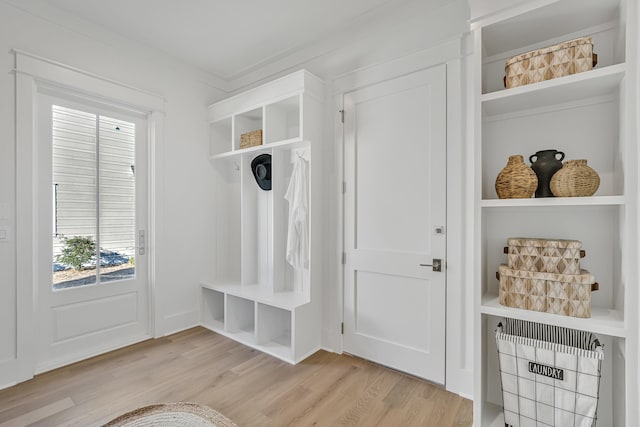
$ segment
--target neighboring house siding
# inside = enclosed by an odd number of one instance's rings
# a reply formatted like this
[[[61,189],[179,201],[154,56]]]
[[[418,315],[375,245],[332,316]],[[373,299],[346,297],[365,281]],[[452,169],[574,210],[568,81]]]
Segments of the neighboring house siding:
[[[54,232],[54,256],[58,254],[62,246],[61,235],[66,237],[81,236],[96,238],[96,198],[98,193],[96,187],[96,150],[97,144],[96,115],[66,108],[54,106],[52,131],[53,141],[53,183],[56,187],[54,206],[56,222]],[[134,254],[135,222],[135,129],[133,124],[99,116],[100,228],[100,245],[103,249],[129,255]]]

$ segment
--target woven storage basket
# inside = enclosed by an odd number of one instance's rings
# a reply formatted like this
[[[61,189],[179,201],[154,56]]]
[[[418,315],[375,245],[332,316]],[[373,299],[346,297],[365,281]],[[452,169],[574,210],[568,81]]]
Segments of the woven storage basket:
[[[565,274],[581,274],[580,259],[585,256],[585,251],[581,250],[582,242],[573,240],[556,240],[525,238],[509,238],[507,241],[508,247],[505,247],[505,252],[508,256],[508,264],[509,268],[536,272],[541,272]]]
[[[513,269],[501,264],[497,276],[500,282],[499,291],[499,298],[500,304],[511,307],[575,317],[587,318],[591,316],[591,291],[599,289],[594,276],[586,270],[582,270],[580,274],[566,274],[544,273]]]
[[[504,83],[506,88],[511,88],[552,79],[590,70],[597,64],[597,55],[593,54],[593,42],[591,37],[583,37],[515,56],[508,60],[505,65],[505,78]]]
[[[498,275],[500,283],[499,290],[499,298],[500,304],[510,307],[543,312],[547,310],[546,295],[546,279],[534,272],[512,269],[504,265],[500,265]]]
[[[598,190],[600,183],[600,179],[597,172],[587,165],[587,160],[582,159],[578,160],[567,160],[561,169],[554,174],[550,182],[550,188],[555,197],[584,197],[593,195]]]
[[[524,163],[524,159],[522,155],[510,155],[507,164],[499,173],[495,182],[495,187],[496,193],[500,199],[523,198],[529,198],[533,195],[538,185],[538,180],[534,171]]]
[[[260,129],[256,130],[250,132],[244,133],[240,135],[240,148],[245,148],[262,145],[262,130]]]

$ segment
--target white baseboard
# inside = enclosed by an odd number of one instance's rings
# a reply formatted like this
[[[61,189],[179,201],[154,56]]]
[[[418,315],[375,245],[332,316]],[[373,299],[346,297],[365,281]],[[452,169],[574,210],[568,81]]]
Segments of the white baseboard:
[[[122,348],[153,338],[150,334],[145,334],[126,341],[126,342],[115,345],[111,344],[101,347],[91,349],[90,351],[77,353],[69,357],[67,357],[48,362],[44,364],[37,366],[34,373],[39,374],[88,359],[103,354]]]
[[[170,335],[201,325],[200,317],[200,313],[198,309],[193,309],[164,316],[163,321],[163,327],[160,336],[165,336]]]

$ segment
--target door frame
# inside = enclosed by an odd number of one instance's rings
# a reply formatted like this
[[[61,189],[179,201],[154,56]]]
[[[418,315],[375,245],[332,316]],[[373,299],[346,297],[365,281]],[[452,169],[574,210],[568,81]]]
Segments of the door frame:
[[[155,288],[155,274],[156,182],[155,171],[157,148],[163,146],[164,99],[158,95],[107,79],[85,71],[19,50],[12,50],[15,56],[16,104],[16,235],[21,237],[16,240],[16,357],[2,367],[13,371],[13,377],[16,383],[31,379],[35,373],[38,330],[36,319],[37,314],[38,250],[37,214],[39,206],[37,183],[37,95],[41,87],[47,86],[70,92],[104,104],[126,109],[145,115],[147,119],[148,205],[148,230],[147,235],[149,294],[148,298],[150,334],[155,337],[158,330],[159,313],[156,309],[157,292]]]
[[[464,151],[464,143],[467,133],[465,123],[474,106],[465,104],[465,88],[471,84],[463,73],[469,57],[466,53],[465,39],[461,37],[443,43],[435,47],[384,63],[349,73],[334,80],[334,160],[338,170],[336,174],[333,215],[336,219],[333,249],[335,254],[332,264],[336,286],[327,296],[328,307],[336,306],[337,310],[329,309],[329,321],[324,324],[327,347],[339,353],[344,351],[341,331],[344,320],[345,267],[342,262],[345,249],[345,209],[343,187],[345,180],[345,144],[342,117],[344,95],[362,88],[436,66],[442,64],[446,65],[447,118],[446,129],[447,184],[446,277],[445,384],[446,389],[469,398],[473,396],[472,384],[468,381],[473,369],[473,327],[472,323],[473,292],[470,286],[473,269],[464,267],[465,263],[474,261],[473,252],[465,244],[465,230],[473,231],[474,212],[465,212],[464,189],[473,184],[473,176],[466,176],[465,167],[474,158]]]

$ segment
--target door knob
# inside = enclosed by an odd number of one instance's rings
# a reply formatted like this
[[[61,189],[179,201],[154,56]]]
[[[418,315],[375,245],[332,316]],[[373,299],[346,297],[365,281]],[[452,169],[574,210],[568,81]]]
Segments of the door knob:
[[[420,266],[425,267],[432,267],[432,271],[437,272],[441,272],[442,270],[442,259],[435,259],[435,257],[432,261],[432,264],[419,264]]]

